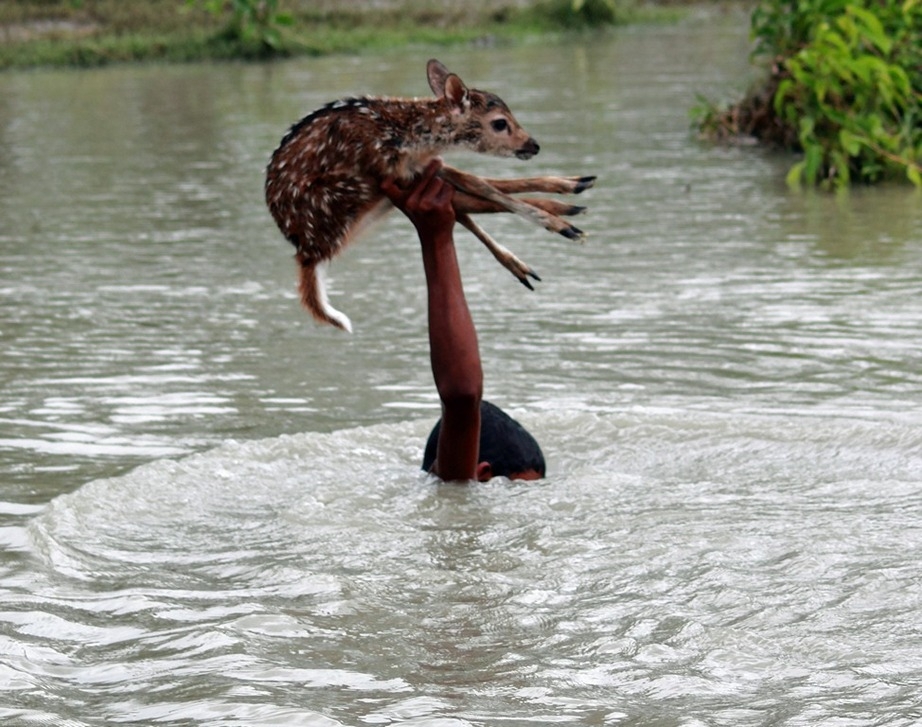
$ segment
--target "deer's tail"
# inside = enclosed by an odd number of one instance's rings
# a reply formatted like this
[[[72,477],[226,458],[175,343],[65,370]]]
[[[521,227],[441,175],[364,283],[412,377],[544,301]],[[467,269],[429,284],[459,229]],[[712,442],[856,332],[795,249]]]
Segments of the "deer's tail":
[[[316,260],[309,260],[299,253],[295,256],[300,268],[299,283],[299,289],[302,304],[312,315],[318,321],[332,325],[345,331],[351,333],[352,329],[351,322],[346,315],[332,307],[328,300],[322,276]]]

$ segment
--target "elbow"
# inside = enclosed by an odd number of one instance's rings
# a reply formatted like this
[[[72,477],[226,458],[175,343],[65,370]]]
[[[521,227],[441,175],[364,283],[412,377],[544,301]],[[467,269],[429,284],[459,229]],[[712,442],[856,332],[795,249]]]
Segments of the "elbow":
[[[482,393],[479,389],[471,389],[466,391],[458,390],[444,393],[440,392],[442,408],[442,421],[452,431],[457,431],[469,428],[473,431],[479,431],[479,426],[474,427],[479,422]]]
[[[444,407],[454,411],[479,410],[480,403],[483,395],[483,376],[478,372],[461,378],[453,380],[438,387],[438,393]]]

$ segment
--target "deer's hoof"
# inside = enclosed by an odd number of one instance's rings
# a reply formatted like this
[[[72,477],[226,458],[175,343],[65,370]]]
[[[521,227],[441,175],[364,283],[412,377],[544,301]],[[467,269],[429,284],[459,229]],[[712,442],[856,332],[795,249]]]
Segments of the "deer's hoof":
[[[597,178],[596,176],[584,176],[579,179],[575,188],[574,193],[578,194],[587,189],[591,188]]]
[[[541,277],[533,270],[529,268],[524,271],[524,274],[520,276],[516,276],[519,281],[526,287],[530,290],[534,291],[534,288],[531,283],[527,278],[530,277],[535,280],[541,282]]]
[[[583,238],[585,234],[583,231],[576,227],[571,225],[572,226],[567,227],[560,231],[560,234],[569,239],[574,240],[578,240]]]

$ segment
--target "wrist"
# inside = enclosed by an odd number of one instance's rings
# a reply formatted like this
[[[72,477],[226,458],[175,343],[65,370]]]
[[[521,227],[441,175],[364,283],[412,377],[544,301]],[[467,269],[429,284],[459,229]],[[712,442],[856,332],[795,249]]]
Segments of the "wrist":
[[[419,235],[420,244],[424,253],[430,250],[454,250],[453,232],[451,227],[444,227],[430,230],[420,230]]]

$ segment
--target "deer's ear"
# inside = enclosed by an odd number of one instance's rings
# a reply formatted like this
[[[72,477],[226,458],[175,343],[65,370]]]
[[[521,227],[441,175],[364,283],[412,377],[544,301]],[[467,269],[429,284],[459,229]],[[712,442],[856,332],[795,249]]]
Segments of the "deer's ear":
[[[468,89],[459,76],[453,74],[449,74],[445,81],[445,90],[444,95],[451,103],[453,107],[459,111],[468,109],[470,105]]]
[[[436,96],[441,97],[445,95],[445,88],[446,80],[450,73],[446,67],[442,63],[435,59],[430,59],[427,65],[427,77],[431,89]]]

